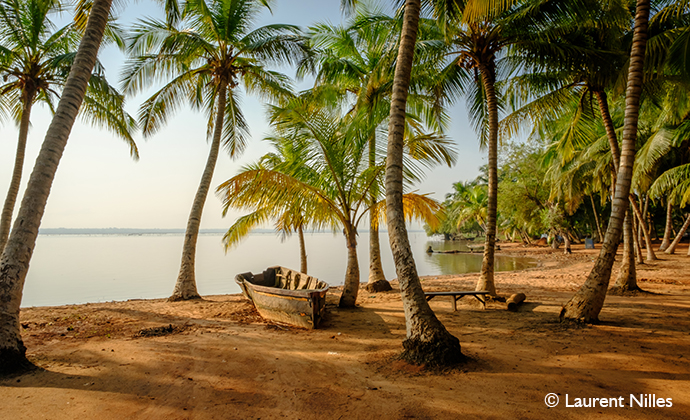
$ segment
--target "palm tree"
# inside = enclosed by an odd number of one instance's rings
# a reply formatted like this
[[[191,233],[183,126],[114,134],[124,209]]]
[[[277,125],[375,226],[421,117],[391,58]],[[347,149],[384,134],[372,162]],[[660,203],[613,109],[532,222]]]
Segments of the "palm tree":
[[[634,28],[626,94],[625,120],[623,130],[620,164],[617,176],[611,214],[601,251],[593,268],[584,284],[572,298],[563,307],[560,314],[561,321],[566,319],[589,323],[598,321],[598,316],[603,306],[617,247],[621,238],[623,220],[629,205],[629,197],[638,127],[638,116],[641,91],[650,7],[650,0],[637,0]]]
[[[5,83],[0,84],[0,94],[6,102],[13,105],[11,111],[19,120],[19,134],[14,169],[0,219],[0,251],[4,247],[10,232],[11,220],[20,186],[32,109],[37,102],[42,102],[54,109],[59,89],[64,85],[74,58],[74,51],[78,45],[80,34],[72,23],[57,30],[48,15],[61,9],[61,5],[54,0],[3,0],[0,4],[0,71]],[[93,123],[104,125],[129,143],[132,156],[138,158],[135,142],[130,134],[136,123],[123,109],[123,97],[108,83],[98,65],[89,82],[82,115]]]
[[[385,177],[386,209],[389,239],[395,263],[405,314],[407,329],[406,338],[403,342],[404,351],[402,355],[404,359],[417,364],[446,365],[460,362],[463,358],[459,340],[448,332],[428,305],[418,275],[409,242],[403,209],[403,155],[408,92],[410,84],[421,5],[419,0],[406,0],[403,21],[393,83],[389,121],[387,156]]]
[[[55,113],[38,156],[20,207],[16,222],[0,259],[0,375],[29,369],[33,366],[25,357],[26,348],[21,338],[19,324],[19,314],[22,292],[31,257],[36,241],[41,220],[57,168],[78,112],[84,98],[110,12],[111,0],[94,0],[85,30]]]
[[[310,28],[309,38],[316,57],[316,86],[327,85],[351,96],[352,105],[349,112],[367,114],[365,129],[368,140],[369,165],[373,167],[377,164],[381,127],[384,123],[390,110],[389,104],[393,79],[393,66],[395,62],[401,19],[387,16],[369,2],[361,2],[354,7],[351,16],[344,25],[318,24]],[[413,68],[415,85],[410,100],[407,141],[418,128],[418,121],[425,117],[428,124],[437,129],[442,128],[444,124],[442,112],[430,89],[435,80],[442,55],[442,43],[432,38],[439,33],[433,29],[437,25],[427,22],[426,39],[416,44],[420,53]],[[368,290],[373,292],[391,290],[390,284],[386,281],[381,261],[378,225],[377,217],[371,217],[369,222],[370,256]],[[452,151],[443,144],[435,143],[441,146],[432,154],[427,149],[413,157],[424,159],[429,164],[453,164],[454,158]],[[376,184],[371,190],[370,205],[376,203],[381,196]],[[418,142],[419,147],[424,147],[423,142]],[[408,141],[406,150],[411,152]]]
[[[139,119],[145,136],[153,135],[182,103],[189,102],[195,109],[203,109],[208,115],[211,146],[200,184],[194,199],[187,225],[180,269],[171,301],[200,298],[196,288],[195,271],[196,245],[203,208],[210,186],[221,143],[225,146],[231,156],[235,157],[245,149],[248,126],[239,107],[239,86],[249,93],[256,93],[265,97],[279,97],[287,95],[290,90],[287,78],[278,72],[267,70],[263,65],[271,63],[294,63],[303,56],[305,48],[297,27],[289,25],[269,25],[250,31],[251,26],[266,2],[247,0],[189,0],[182,5],[180,20],[171,23],[149,19],[141,22],[134,27],[129,51],[133,57],[125,71],[125,91],[133,95],[158,80],[171,80],[141,106]]]
[[[273,106],[271,112],[271,120],[278,134],[277,139],[279,151],[293,146],[301,151],[302,158],[266,164],[267,159],[244,169],[241,173],[222,184],[218,189],[224,203],[224,209],[235,208],[253,209],[256,215],[271,205],[269,216],[291,214],[296,207],[302,210],[306,221],[316,227],[329,227],[342,230],[346,238],[348,258],[343,291],[340,301],[340,307],[354,307],[359,287],[359,269],[357,257],[357,228],[364,215],[375,209],[375,215],[383,212],[368,202],[372,186],[380,183],[382,165],[370,167],[368,163],[368,138],[358,125],[362,124],[357,115],[340,116],[337,110],[325,108],[315,101],[310,92],[287,102],[283,107]],[[417,206],[409,206],[413,211],[406,211],[408,217],[419,215],[431,222],[439,206],[433,200],[414,194],[408,194],[407,202],[413,202]]]

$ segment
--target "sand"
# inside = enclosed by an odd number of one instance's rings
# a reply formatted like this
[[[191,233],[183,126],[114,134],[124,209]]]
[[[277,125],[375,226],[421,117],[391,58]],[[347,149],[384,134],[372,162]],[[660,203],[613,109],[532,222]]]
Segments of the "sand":
[[[490,302],[484,311],[467,296],[458,302],[458,312],[451,311],[450,298],[438,297],[429,303],[449,331],[459,338],[468,362],[454,369],[432,371],[397,360],[405,334],[404,316],[396,281],[392,292],[371,294],[361,289],[356,310],[337,309],[338,289],[329,296],[329,314],[321,330],[305,330],[272,324],[261,319],[241,295],[205,296],[203,301],[168,303],[160,299],[23,309],[21,319],[28,358],[43,369],[20,376],[0,379],[0,419],[412,419],[655,419],[690,419],[690,266],[683,247],[674,255],[659,254],[659,261],[638,266],[639,285],[650,293],[607,298],[599,326],[561,325],[557,319],[561,306],[585,280],[597,253],[576,244],[571,255],[545,248],[530,248],[504,244],[502,253],[533,256],[540,260],[540,267],[520,272],[498,273],[495,280],[501,296],[523,291],[528,297],[517,313],[507,311],[504,303]],[[425,290],[472,290],[477,274],[424,278]],[[545,397],[554,392],[560,401],[553,409],[546,406]],[[637,400],[656,407],[638,407]],[[596,407],[565,407],[579,403]]]

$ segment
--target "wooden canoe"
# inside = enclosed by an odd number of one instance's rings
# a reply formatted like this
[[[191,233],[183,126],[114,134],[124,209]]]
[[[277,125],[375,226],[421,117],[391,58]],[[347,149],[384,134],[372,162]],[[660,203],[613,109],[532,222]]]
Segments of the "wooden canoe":
[[[283,267],[277,266],[266,269],[263,273],[255,274],[249,272],[236,275],[235,279],[244,293],[253,303],[260,315],[267,320],[312,329],[316,328],[324,316],[327,291],[329,287],[327,283],[303,273]]]

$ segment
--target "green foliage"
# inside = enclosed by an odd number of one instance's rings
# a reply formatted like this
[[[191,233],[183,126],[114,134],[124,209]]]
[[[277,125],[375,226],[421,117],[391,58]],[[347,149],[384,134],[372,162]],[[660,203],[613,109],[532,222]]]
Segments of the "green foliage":
[[[512,234],[517,233],[523,236],[537,236],[547,230],[550,225],[542,216],[543,212],[551,207],[549,185],[544,182],[545,170],[542,165],[544,150],[536,145],[528,143],[522,144],[510,143],[502,148],[499,182],[499,203],[498,207],[502,222],[500,227]]]

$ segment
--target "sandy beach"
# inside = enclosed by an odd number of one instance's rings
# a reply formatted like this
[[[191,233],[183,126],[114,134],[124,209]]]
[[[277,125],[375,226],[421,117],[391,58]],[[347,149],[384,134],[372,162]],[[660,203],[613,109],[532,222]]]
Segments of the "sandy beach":
[[[496,273],[498,294],[526,293],[527,299],[517,312],[507,312],[505,303],[491,301],[484,310],[467,296],[458,302],[458,312],[452,312],[450,298],[438,297],[429,303],[450,332],[459,338],[468,362],[454,369],[432,371],[397,360],[405,334],[403,310],[396,281],[392,292],[372,294],[360,289],[357,309],[343,311],[335,306],[340,291],[334,288],[329,295],[328,316],[320,330],[305,330],[273,324],[261,319],[242,295],[207,296],[201,301],[169,303],[161,299],[22,309],[22,331],[29,359],[42,369],[24,375],[0,380],[1,419],[388,419],[600,419],[690,419],[690,317],[690,267],[685,245],[674,255],[658,254],[660,260],[638,266],[638,284],[647,292],[629,296],[608,296],[597,326],[582,326],[558,323],[559,309],[584,281],[598,252],[575,245],[571,256],[560,251],[503,243],[501,253],[537,257],[541,266],[526,271]],[[429,277],[423,279],[424,290],[473,290],[477,274]],[[560,402],[549,409],[544,398],[554,392]],[[592,403],[592,398],[600,398],[593,408],[565,406]],[[624,406],[611,408],[614,399]]]

